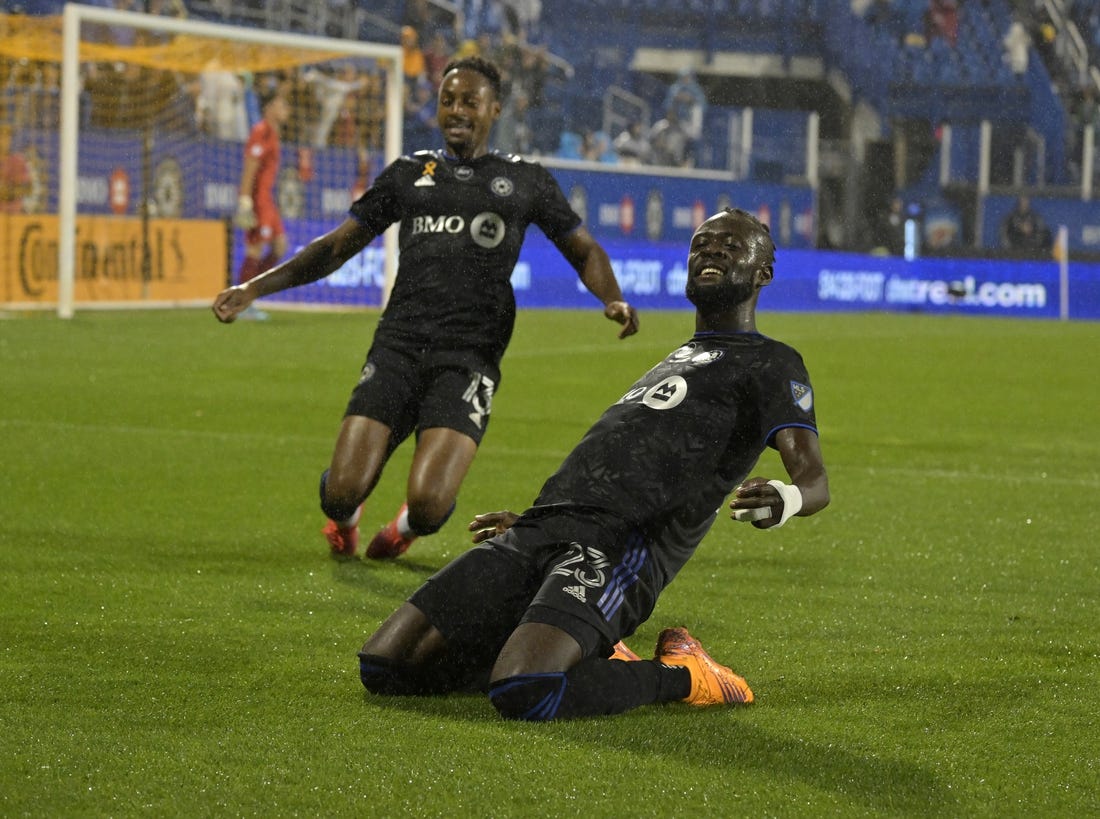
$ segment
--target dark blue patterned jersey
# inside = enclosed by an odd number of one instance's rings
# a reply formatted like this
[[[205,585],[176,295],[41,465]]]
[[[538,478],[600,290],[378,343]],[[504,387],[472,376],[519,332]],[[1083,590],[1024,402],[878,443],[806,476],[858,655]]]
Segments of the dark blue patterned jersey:
[[[399,267],[394,286],[375,337],[437,349],[479,348],[498,361],[510,339],[515,317],[515,301],[510,279],[528,226],[535,223],[551,240],[561,239],[581,224],[552,175],[539,164],[511,155],[492,153],[470,160],[460,160],[441,151],[421,151],[394,161],[382,171],[368,191],[350,207],[351,215],[376,235],[399,220]]]
[[[767,446],[774,446],[776,433],[789,426],[816,430],[813,390],[800,354],[790,346],[756,333],[731,334],[699,333],[644,375],[599,419],[541,489],[531,513],[562,512],[571,506],[597,510],[623,522],[625,530],[639,531],[649,543],[667,582],[679,570],[707,531],[726,496],[746,478]]]

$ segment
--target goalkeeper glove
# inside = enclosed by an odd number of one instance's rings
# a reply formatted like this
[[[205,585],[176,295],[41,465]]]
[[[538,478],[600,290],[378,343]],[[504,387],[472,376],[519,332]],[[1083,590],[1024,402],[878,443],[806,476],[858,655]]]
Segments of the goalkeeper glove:
[[[256,226],[258,222],[254,209],[252,197],[247,195],[240,195],[238,201],[238,206],[234,218],[234,224],[239,228],[245,230],[250,230]]]

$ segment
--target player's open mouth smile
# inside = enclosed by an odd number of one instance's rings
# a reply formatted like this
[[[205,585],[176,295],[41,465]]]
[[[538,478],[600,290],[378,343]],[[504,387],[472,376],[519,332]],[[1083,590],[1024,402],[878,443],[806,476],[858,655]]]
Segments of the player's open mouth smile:
[[[446,123],[444,127],[445,132],[449,134],[456,134],[456,135],[469,133],[473,129],[470,123],[463,121],[457,121],[451,120]]]
[[[712,265],[708,265],[700,268],[695,274],[695,279],[719,278],[723,277],[726,273],[718,267]]]

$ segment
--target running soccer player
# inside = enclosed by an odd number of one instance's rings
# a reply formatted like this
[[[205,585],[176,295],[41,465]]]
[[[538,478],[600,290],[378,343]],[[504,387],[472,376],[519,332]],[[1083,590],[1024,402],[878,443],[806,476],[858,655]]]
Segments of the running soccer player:
[[[817,437],[813,393],[801,356],[792,348],[757,332],[755,314],[759,291],[773,280],[774,246],[767,227],[745,211],[728,209],[704,221],[691,239],[686,296],[696,307],[696,334],[643,376],[593,426],[542,488],[532,507],[518,517],[507,511],[478,516],[471,525],[477,545],[430,578],[376,630],[359,652],[363,686],[378,694],[435,694],[487,683],[491,702],[503,717],[536,721],[619,713],[649,703],[683,700],[697,706],[751,702],[754,695],[744,679],[713,659],[685,628],[666,629],[659,634],[654,660],[639,660],[620,642],[649,618],[658,597],[692,555],[730,492],[732,516],[764,530],[782,526],[794,515],[813,515],[829,503],[828,481]],[[747,477],[768,445],[778,450],[790,482]]]
[[[238,282],[243,284],[270,269],[287,251],[287,239],[274,192],[281,156],[280,129],[289,116],[289,106],[284,96],[275,92],[262,103],[262,118],[252,128],[245,146],[243,167],[239,188],[238,206],[234,219],[235,224],[244,231],[244,258],[238,273]],[[266,320],[267,314],[251,305],[244,313],[245,317]]]
[[[406,500],[395,518],[372,539],[365,553],[369,558],[390,558],[404,553],[416,537],[436,532],[452,513],[458,492],[488,425],[492,398],[500,380],[500,362],[512,334],[516,306],[510,280],[528,225],[537,224],[576,270],[583,284],[604,304],[604,314],[621,325],[620,339],[637,332],[638,314],[623,298],[606,253],[584,228],[552,176],[540,164],[487,151],[490,132],[501,111],[501,77],[496,65],[476,56],[449,63],[438,96],[438,119],[446,150],[421,151],[391,163],[351,208],[349,219],[265,274],[218,294],[212,308],[219,321],[232,322],[255,298],[321,279],[337,269],[392,224],[400,220],[400,263],[392,293],[380,320],[357,385],[352,391],[330,466],[321,477],[321,508],[329,519],[323,531],[335,556],[355,555],[361,509],[394,449],[415,431],[416,446],[406,488]]]

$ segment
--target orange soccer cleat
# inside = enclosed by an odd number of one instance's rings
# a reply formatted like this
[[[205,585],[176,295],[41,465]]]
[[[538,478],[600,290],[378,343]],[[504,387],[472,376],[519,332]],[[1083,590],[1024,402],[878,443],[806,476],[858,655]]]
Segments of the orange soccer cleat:
[[[333,520],[328,520],[323,528],[322,532],[330,545],[332,556],[340,558],[347,558],[354,557],[357,550],[359,538],[358,525],[354,526],[349,529],[342,529]]]
[[[705,651],[700,643],[684,628],[670,628],[662,631],[658,637],[654,659],[666,665],[684,667],[689,670],[691,677],[691,692],[683,701],[698,707],[714,705],[746,703],[753,702],[754,696],[746,681],[729,668],[719,664]]]
[[[398,530],[397,522],[407,509],[407,504],[403,504],[399,510],[397,516],[383,527],[373,538],[367,548],[366,556],[371,559],[384,559],[395,558],[405,553],[409,547],[416,539],[416,535],[404,536]]]

